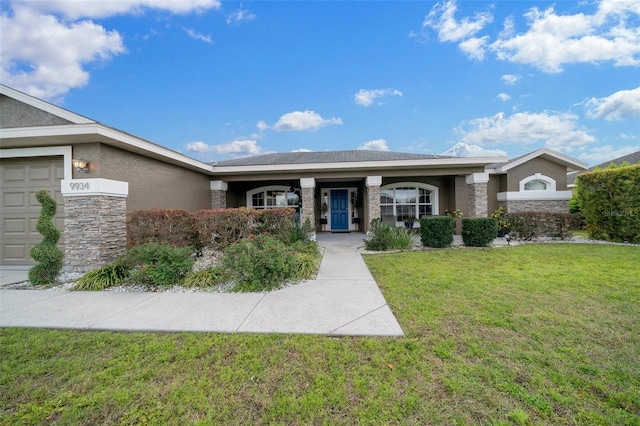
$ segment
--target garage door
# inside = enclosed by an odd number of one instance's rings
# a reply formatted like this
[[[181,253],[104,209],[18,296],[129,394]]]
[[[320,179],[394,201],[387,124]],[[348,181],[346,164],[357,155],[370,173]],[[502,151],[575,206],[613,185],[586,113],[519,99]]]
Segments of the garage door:
[[[42,240],[42,236],[36,230],[36,226],[40,212],[40,206],[35,197],[35,193],[41,189],[47,189],[54,197],[58,204],[57,214],[55,220],[56,227],[62,232],[64,228],[64,205],[60,181],[64,177],[63,156],[58,157],[42,157],[11,159],[3,159],[0,163],[0,193],[1,197],[0,212],[0,265],[32,265],[37,263],[30,258],[30,248]],[[64,250],[62,235],[58,245]]]

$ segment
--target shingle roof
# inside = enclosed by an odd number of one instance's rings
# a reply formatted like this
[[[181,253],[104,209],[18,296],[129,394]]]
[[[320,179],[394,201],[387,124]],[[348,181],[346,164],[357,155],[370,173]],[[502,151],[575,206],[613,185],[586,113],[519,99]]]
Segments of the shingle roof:
[[[349,150],[345,151],[294,152],[269,154],[221,161],[216,163],[212,163],[215,167],[238,166],[270,165],[287,164],[305,164],[328,163],[355,162],[384,161],[411,160],[447,158],[452,158],[447,156],[403,153],[361,150]]]
[[[607,161],[592,167],[585,171],[581,171],[568,173],[567,178],[567,185],[574,185],[576,177],[580,174],[586,172],[592,171],[596,168],[605,168],[612,163],[618,165],[625,163],[628,163],[629,165],[640,164],[640,151],[638,151],[633,153]]]

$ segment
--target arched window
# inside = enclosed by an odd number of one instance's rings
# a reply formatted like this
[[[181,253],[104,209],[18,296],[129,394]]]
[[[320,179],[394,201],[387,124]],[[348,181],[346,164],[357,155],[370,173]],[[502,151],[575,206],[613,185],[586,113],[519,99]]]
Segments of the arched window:
[[[403,182],[382,186],[381,188],[380,205],[382,217],[395,216],[398,222],[417,219],[423,216],[438,215],[438,188],[434,186],[426,184],[411,182]]]
[[[299,212],[300,202],[300,195],[290,190],[290,187],[284,186],[267,186],[252,190],[247,193],[247,206],[251,208],[261,209],[274,208],[282,208],[287,207],[294,208]]]
[[[556,181],[552,178],[548,176],[543,175],[540,173],[534,173],[536,174],[527,177],[521,180],[519,184],[520,191],[556,191]]]

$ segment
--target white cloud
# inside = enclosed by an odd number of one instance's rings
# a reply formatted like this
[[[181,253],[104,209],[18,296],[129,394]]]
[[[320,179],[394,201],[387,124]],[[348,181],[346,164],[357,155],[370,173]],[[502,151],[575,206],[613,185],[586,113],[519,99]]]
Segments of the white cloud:
[[[497,96],[497,98],[503,101],[507,101],[511,99],[511,96],[505,93],[499,93]]]
[[[358,93],[355,94],[354,99],[357,105],[361,105],[367,107],[373,104],[378,99],[387,96],[403,96],[403,93],[401,91],[394,89],[373,89],[369,90],[365,89],[360,89]]]
[[[528,25],[525,31],[518,33],[513,16],[505,19],[503,29],[493,42],[489,43],[489,36],[483,36],[479,34],[494,17],[488,12],[477,12],[473,16],[456,19],[455,15],[457,8],[455,0],[449,0],[433,7],[423,22],[423,35],[426,29],[432,29],[437,32],[439,41],[459,43],[460,49],[468,55],[470,59],[482,60],[487,52],[493,53],[498,59],[521,64],[528,64],[549,73],[562,73],[565,64],[611,62],[616,66],[640,66],[640,32],[637,23],[640,18],[640,3],[636,0],[600,0],[596,12],[592,14],[579,13],[559,15],[552,6],[544,10],[532,7],[524,15]],[[512,84],[509,79],[504,81],[508,84]]]
[[[621,133],[620,136],[621,139],[629,140],[629,139],[633,140],[634,139],[639,139],[640,137],[639,135],[632,135],[624,133]]]
[[[505,84],[510,85],[514,85],[519,81],[521,77],[518,75],[504,74],[506,75],[501,76],[501,79]]]
[[[359,150],[363,150],[384,151],[389,151],[389,148],[387,143],[386,140],[382,139],[376,139],[378,140],[374,140],[368,141],[364,143],[357,148]]]
[[[423,31],[428,28],[434,29],[438,35],[438,39],[443,42],[457,42],[468,39],[483,29],[485,25],[493,21],[493,16],[487,12],[479,12],[475,14],[473,18],[466,17],[460,20],[456,20],[455,15],[457,9],[456,0],[449,0],[445,2],[436,4],[425,18],[423,22]]]
[[[302,148],[298,149],[295,149],[291,151],[292,153],[303,152],[313,152],[313,150]]]
[[[262,148],[258,145],[256,140],[248,139],[238,139],[224,144],[210,145],[200,141],[187,143],[186,148],[188,152],[206,153],[211,152],[219,154],[230,154],[236,156],[245,156],[258,155],[263,153]]]
[[[0,79],[5,84],[40,98],[52,100],[62,96],[71,88],[83,87],[89,81],[89,74],[84,67],[90,63],[107,60],[126,51],[119,33],[115,31],[107,31],[101,26],[90,21],[82,21],[68,24],[61,22],[54,16],[38,14],[27,8],[15,7],[13,17],[6,14],[0,15],[0,56],[2,60]]]
[[[532,65],[546,72],[553,73],[562,72],[564,64],[611,61],[617,66],[632,66],[640,64],[640,31],[632,24],[640,15],[640,9],[635,1],[601,0],[596,13],[592,15],[577,13],[573,15],[558,15],[552,6],[541,12],[537,7],[533,7],[524,15],[528,22],[528,28],[525,33],[513,34],[513,22],[510,18],[506,22],[506,29],[490,47],[499,59],[512,62]]]
[[[192,29],[188,28],[183,28],[189,37],[194,38],[192,39],[203,41],[207,43],[212,43],[212,40],[210,36],[199,33]]]
[[[460,142],[455,145],[448,150],[441,154],[445,156],[462,157],[486,157],[503,156],[507,156],[507,153],[505,151],[498,149],[486,149],[481,146],[477,145],[472,145],[465,143]]]
[[[593,119],[604,119],[608,121],[618,121],[629,118],[640,117],[640,87],[635,89],[618,91],[607,97],[601,98],[592,98],[586,102],[587,112],[587,117]]]
[[[640,146],[626,146],[614,148],[613,146],[609,145],[598,147],[594,147],[587,152],[580,155],[578,158],[590,164],[600,164],[638,151],[640,150]]]
[[[273,130],[278,131],[294,131],[317,130],[328,125],[342,125],[343,123],[340,118],[333,117],[329,119],[325,119],[315,112],[308,110],[303,111],[296,111],[284,114],[279,119],[272,127]],[[258,123],[260,129],[262,123],[266,125],[267,124],[262,121]]]
[[[585,130],[578,128],[576,115],[568,113],[552,114],[547,112],[539,113],[518,113],[508,116],[501,112],[493,116],[474,119],[468,122],[465,128],[457,128],[456,131],[461,137],[459,142],[482,146],[489,144],[538,144],[543,143],[548,147],[558,151],[571,152],[576,148],[580,148],[597,140],[592,135],[588,134]]]
[[[37,97],[49,100],[60,100],[70,89],[86,86],[90,76],[86,68],[89,64],[110,59],[126,52],[122,37],[116,30],[109,31],[89,19],[104,18],[120,14],[140,14],[149,9],[161,10],[181,14],[204,11],[221,7],[219,0],[196,0],[186,1],[152,0],[84,1],[51,0],[47,1],[23,1],[15,0],[0,15],[0,56],[1,60],[0,79],[3,83]],[[192,33],[205,41],[207,37]]]
[[[263,131],[269,129],[269,126],[265,121],[261,120],[256,124],[256,127],[261,131]]]
[[[242,8],[238,10],[231,13],[227,16],[226,23],[230,25],[235,24],[239,24],[243,22],[248,22],[254,20],[257,16],[248,10]]]
[[[91,1],[48,0],[46,1],[40,1],[28,2],[30,7],[43,13],[52,13],[61,14],[67,18],[73,20],[83,18],[103,18],[125,14],[142,14],[146,10],[151,9],[162,10],[177,14],[186,14],[194,12],[201,13],[211,9],[219,9],[221,4],[219,0],[186,0],[182,1],[168,0],[127,0],[105,1]],[[26,2],[15,2],[18,3],[28,3]]]

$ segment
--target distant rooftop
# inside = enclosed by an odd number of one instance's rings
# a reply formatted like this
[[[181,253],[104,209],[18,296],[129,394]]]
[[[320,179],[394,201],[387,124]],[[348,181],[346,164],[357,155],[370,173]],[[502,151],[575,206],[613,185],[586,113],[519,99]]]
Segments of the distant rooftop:
[[[568,173],[567,178],[567,185],[574,185],[576,177],[580,174],[586,172],[592,171],[596,168],[604,168],[608,167],[611,163],[618,165],[625,163],[627,163],[630,165],[640,164],[640,151],[638,151],[633,153],[607,161],[592,167],[585,171],[574,172]]]
[[[404,153],[362,150],[348,150],[346,151],[327,151],[276,153],[221,161],[212,164],[217,167],[238,166],[273,165],[284,164],[306,164],[329,163],[354,162],[385,161],[412,160],[447,158],[453,158],[448,156]]]

